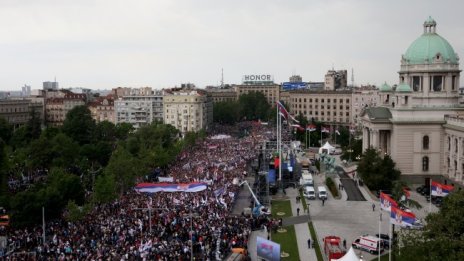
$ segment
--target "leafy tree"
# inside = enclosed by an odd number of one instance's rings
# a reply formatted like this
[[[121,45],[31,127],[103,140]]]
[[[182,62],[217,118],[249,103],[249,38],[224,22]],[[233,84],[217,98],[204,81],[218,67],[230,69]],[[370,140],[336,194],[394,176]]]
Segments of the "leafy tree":
[[[51,142],[52,148],[53,161],[52,162],[53,166],[66,168],[75,165],[78,161],[81,156],[75,152],[79,150],[79,145],[75,142],[69,137],[62,133],[60,133],[54,137]]]
[[[91,143],[94,139],[95,132],[96,126],[95,121],[92,119],[90,110],[85,106],[76,106],[67,113],[66,118],[63,123],[62,130],[63,132],[81,145]]]
[[[259,92],[248,92],[250,93],[240,95],[238,101],[239,106],[238,107],[240,111],[240,118],[250,120],[266,119],[269,114],[271,107],[268,103],[266,98],[263,93]]]
[[[401,240],[402,246],[401,251],[401,255],[396,258],[398,260],[464,260],[464,191],[460,190],[451,194],[444,198],[443,204],[439,212],[429,214],[426,218],[426,224],[423,231],[410,231],[404,234]]]
[[[124,147],[118,147],[113,153],[110,159],[108,164],[104,170],[104,177],[109,175],[113,176],[116,182],[116,189],[122,193],[133,187],[136,177],[139,177],[143,175],[144,171],[141,166],[140,161],[129,153]]]
[[[117,130],[116,126],[112,123],[108,121],[101,121],[103,122],[99,122],[96,126],[96,131],[95,136],[96,134],[96,139],[100,141],[114,142],[116,140],[117,136]]]
[[[4,139],[2,140],[6,143],[8,143],[13,134],[13,129],[12,127],[6,119],[2,117],[0,117],[0,139]]]
[[[116,135],[118,139],[123,140],[127,139],[130,133],[134,132],[134,128],[131,124],[127,123],[119,123],[115,126],[116,130]]]
[[[224,101],[226,102],[222,102],[214,103],[213,108],[214,113],[213,116],[213,121],[218,123],[225,124],[232,124],[236,123],[239,117],[239,112],[237,109],[238,103],[235,101]]]
[[[352,136],[351,139],[351,148],[348,146],[344,147],[343,152],[342,156],[341,154],[341,159],[346,160],[355,160],[358,156],[362,155],[362,139],[354,139]],[[350,156],[350,149],[352,150]]]
[[[103,174],[105,175],[98,176],[96,179],[94,189],[93,198],[92,198],[94,202],[99,203],[106,203],[110,202],[116,198],[117,196],[117,185],[115,180],[115,176],[111,174]]]
[[[395,164],[389,155],[385,155],[382,159],[374,148],[368,148],[363,155],[358,165],[357,171],[363,180],[366,185],[372,190],[391,190],[393,185],[393,181],[397,180],[400,176],[401,172],[395,168]]]
[[[79,179],[77,176],[67,173],[61,169],[52,169],[49,174],[47,183],[41,184],[37,184],[29,190],[23,191],[18,193],[12,197],[11,204],[12,220],[15,225],[21,226],[35,224],[39,223],[41,220],[42,207],[45,208],[46,217],[50,219],[56,218],[60,216],[62,211],[70,199],[79,204],[84,203],[84,191]]]
[[[26,160],[26,166],[30,169],[35,169],[43,167],[48,168],[51,166],[53,159],[53,155],[52,144],[51,140],[48,139],[43,136],[31,142],[28,151],[28,157]]]
[[[0,197],[7,195],[8,191],[8,186],[7,182],[8,178],[7,175],[8,167],[8,163],[7,158],[5,144],[1,137],[0,140]],[[7,199],[1,198],[0,198],[0,204]]]

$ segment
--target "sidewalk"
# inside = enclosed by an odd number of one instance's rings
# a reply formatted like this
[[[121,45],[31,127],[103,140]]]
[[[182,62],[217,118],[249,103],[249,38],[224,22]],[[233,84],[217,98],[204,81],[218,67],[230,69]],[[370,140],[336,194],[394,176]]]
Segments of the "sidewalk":
[[[299,257],[301,261],[310,261],[317,260],[316,254],[313,248],[309,249],[308,247],[307,240],[310,239],[313,241],[310,234],[308,223],[295,224],[295,231],[297,243],[298,245]],[[300,208],[300,215],[304,215],[304,208],[300,200],[300,203],[296,203],[296,198],[299,194],[297,189],[289,188],[285,190],[289,198],[291,203],[293,216],[297,216],[297,208]]]

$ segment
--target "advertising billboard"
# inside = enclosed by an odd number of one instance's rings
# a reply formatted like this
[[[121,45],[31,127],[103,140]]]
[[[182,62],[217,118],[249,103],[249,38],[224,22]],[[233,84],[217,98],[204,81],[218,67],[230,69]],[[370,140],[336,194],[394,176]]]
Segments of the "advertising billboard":
[[[291,90],[306,89],[308,87],[307,83],[303,82],[285,82],[283,83],[282,84],[282,89],[285,90]]]
[[[280,244],[278,244],[272,241],[263,238],[258,236],[257,239],[257,256],[264,259],[268,261],[280,261]]]

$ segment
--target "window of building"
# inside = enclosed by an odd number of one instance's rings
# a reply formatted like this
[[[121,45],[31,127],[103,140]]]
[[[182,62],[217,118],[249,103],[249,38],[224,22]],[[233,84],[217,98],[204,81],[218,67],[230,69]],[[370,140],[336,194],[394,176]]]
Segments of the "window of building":
[[[442,83],[443,77],[441,76],[433,76],[432,78],[433,80],[432,85],[433,83],[432,87],[433,85],[433,91],[439,92],[437,91],[442,91]]]
[[[452,138],[448,137],[448,151],[452,150],[451,149],[451,139]]]
[[[343,103],[343,99],[339,99],[339,103]]]
[[[425,155],[422,159],[422,170],[424,171],[428,171],[429,169],[429,158],[426,156]]]
[[[349,103],[349,99],[346,99],[346,103]]]
[[[330,103],[331,101],[331,99],[327,99],[327,102]]]
[[[349,116],[349,112],[346,112],[346,116],[348,117]]]
[[[428,150],[429,148],[429,137],[430,136],[426,135],[423,137],[422,146],[424,150]]]
[[[458,140],[456,137],[455,142],[455,153],[459,152],[458,151]]]
[[[309,100],[310,104],[312,102],[312,98],[310,98]]]
[[[316,104],[318,101],[317,97],[315,100]]]
[[[324,99],[321,99],[321,103],[324,103]]]

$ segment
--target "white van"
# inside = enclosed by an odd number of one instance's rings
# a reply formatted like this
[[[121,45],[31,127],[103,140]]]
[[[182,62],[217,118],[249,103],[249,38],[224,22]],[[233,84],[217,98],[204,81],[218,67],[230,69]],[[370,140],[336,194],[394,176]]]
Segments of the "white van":
[[[313,175],[306,171],[303,171],[302,176],[300,179],[300,185],[303,186],[309,186],[307,185],[313,186],[314,182],[313,181]]]
[[[308,199],[316,199],[316,195],[315,192],[314,187],[310,186],[305,186],[304,189],[304,193],[303,191],[304,196]]]
[[[358,238],[352,243],[352,247],[356,249],[360,249],[368,252],[372,254],[376,254],[383,252],[383,244],[381,244],[381,239],[373,236],[367,235],[366,236],[362,236]]]
[[[324,187],[326,186],[318,186],[318,197],[320,200],[325,199],[323,200],[327,200],[328,197],[326,188]]]

